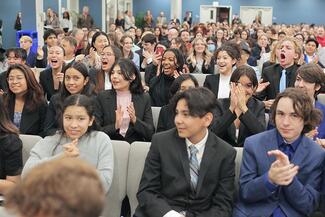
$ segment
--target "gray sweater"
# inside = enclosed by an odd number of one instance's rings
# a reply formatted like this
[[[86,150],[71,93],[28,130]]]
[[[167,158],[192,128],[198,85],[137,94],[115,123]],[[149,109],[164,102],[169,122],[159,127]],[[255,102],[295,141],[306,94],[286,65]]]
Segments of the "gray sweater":
[[[111,185],[113,176],[114,160],[113,149],[111,141],[108,135],[102,132],[98,131],[92,131],[91,133],[83,135],[78,142],[79,153],[79,157],[92,165],[96,168],[102,181],[104,188],[107,193]],[[64,152],[63,145],[71,142],[71,139],[66,137],[61,134],[54,134],[56,135],[46,137],[38,142],[32,149],[30,153],[30,156],[25,165],[23,169],[22,176],[24,177],[29,170],[33,167],[43,162],[57,158],[61,156]]]

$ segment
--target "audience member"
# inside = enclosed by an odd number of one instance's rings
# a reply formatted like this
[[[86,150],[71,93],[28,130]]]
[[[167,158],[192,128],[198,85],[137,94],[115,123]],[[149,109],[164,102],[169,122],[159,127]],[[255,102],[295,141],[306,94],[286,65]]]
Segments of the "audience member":
[[[68,96],[72,95],[81,94],[85,95],[89,97],[93,97],[95,96],[93,83],[89,82],[88,68],[82,63],[77,62],[67,67],[64,71],[64,76],[62,86],[57,94],[53,95],[50,100],[48,109],[44,125],[44,135],[54,135],[59,128],[59,121],[63,111],[62,110],[64,101]]]
[[[16,64],[9,67],[6,79],[8,86],[8,93],[4,96],[4,100],[8,113],[9,117],[14,124],[19,130],[21,134],[43,135],[44,123],[45,118],[47,109],[47,104],[43,92],[41,85],[37,81],[32,70],[28,66],[20,64]]]
[[[29,217],[34,217],[38,216],[47,217],[98,217],[102,212],[104,206],[105,198],[104,190],[99,176],[97,172],[93,167],[81,160],[77,159],[65,158],[67,159],[58,159],[44,163],[32,169],[26,176],[23,181],[10,191],[6,197],[6,207],[20,216]]]
[[[20,139],[18,134],[19,132],[18,128],[13,124],[7,114],[7,111],[3,101],[2,97],[0,97],[0,154],[1,158],[0,159],[0,195],[5,193],[18,182],[20,181],[20,174],[23,166],[22,157],[22,142]]]
[[[321,176],[323,169],[323,164],[325,157],[325,153],[319,145],[307,138],[304,134],[314,128],[320,123],[321,115],[320,111],[315,109],[309,96],[299,89],[287,88],[284,92],[279,93],[272,106],[272,112],[271,119],[277,128],[253,136],[246,139],[244,146],[243,158],[241,165],[239,185],[239,196],[234,211],[233,216],[295,216],[299,217],[308,216],[318,207],[320,197],[321,183]]]
[[[82,11],[82,15],[80,16],[79,17],[77,23],[77,27],[81,29],[81,28],[86,27],[88,29],[92,29],[94,26],[94,21],[92,17],[89,13],[89,8],[88,6],[84,6]]]
[[[39,68],[46,68],[48,65],[48,53],[50,48],[58,45],[57,33],[53,29],[49,29],[44,32],[43,40],[44,38],[45,45],[42,47],[38,47],[37,52],[37,57],[35,66]]]
[[[200,216],[204,217],[217,216],[231,216],[234,192],[235,164],[236,151],[228,144],[213,134],[208,128],[213,119],[213,111],[215,107],[216,99],[212,92],[205,88],[193,88],[186,91],[178,93],[173,100],[174,104],[173,108],[175,112],[175,128],[154,135],[146,160],[137,196],[139,204],[135,212],[135,217],[168,216],[182,217],[187,216]]]
[[[60,118],[61,124],[61,130],[56,133],[55,135],[46,137],[35,144],[30,153],[30,156],[24,167],[22,175],[24,176],[29,173],[27,172],[37,165],[47,161],[59,158],[79,158],[86,161],[97,169],[106,194],[110,188],[112,181],[114,164],[112,144],[110,138],[104,133],[96,130],[96,126],[94,114],[94,103],[92,99],[83,95],[75,94],[77,95],[72,95],[65,99],[62,110],[63,112]],[[74,185],[79,185],[77,181]]]
[[[123,35],[120,41],[121,47],[122,45],[121,50],[124,58],[128,58],[133,61],[133,63],[138,67],[136,68],[140,69],[140,58],[138,53],[132,51],[133,43],[133,39],[132,37],[128,35]]]
[[[26,64],[30,67],[35,67],[37,54],[33,51],[31,49],[33,42],[31,37],[26,35],[24,35],[19,39],[20,47],[22,48],[26,51],[27,55]]]
[[[149,95],[145,93],[142,87],[140,74],[134,63],[130,59],[120,58],[113,66],[109,73],[112,86],[112,90],[106,90],[98,94],[97,100],[96,119],[102,131],[109,135],[111,139],[125,140],[131,144],[133,141],[151,141],[151,138],[154,132],[153,120]]]
[[[213,132],[221,138],[233,146],[237,146],[242,147],[246,138],[252,135],[262,132],[266,129],[265,119],[264,104],[260,101],[253,97],[252,97],[258,85],[258,81],[254,70],[248,66],[240,66],[235,69],[230,78],[230,98],[219,99],[218,101],[214,123]]]

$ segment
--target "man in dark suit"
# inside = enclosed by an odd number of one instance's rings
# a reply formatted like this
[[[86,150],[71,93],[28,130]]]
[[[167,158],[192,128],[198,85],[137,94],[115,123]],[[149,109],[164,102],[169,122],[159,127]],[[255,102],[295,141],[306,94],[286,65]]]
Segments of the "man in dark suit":
[[[283,92],[284,89],[288,87],[293,87],[295,82],[296,76],[296,71],[299,66],[295,62],[300,58],[301,54],[301,49],[298,43],[294,39],[290,38],[287,38],[282,41],[280,46],[281,52],[278,57],[279,63],[267,67],[262,71],[262,75],[263,83],[260,84],[256,94],[257,98],[261,100],[265,100],[264,102],[266,109],[270,109],[271,106],[275,98],[278,93]]]
[[[305,136],[304,134],[317,126],[321,119],[321,114],[319,110],[315,109],[309,96],[301,90],[294,88],[288,88],[284,92],[279,94],[275,100],[272,107],[273,112],[271,117],[277,128],[247,138],[244,145],[243,157],[241,166],[240,177],[239,197],[234,210],[233,217],[269,216],[278,217],[298,217],[309,216],[318,206],[320,197],[321,183],[325,153],[319,145]]]
[[[153,136],[151,147],[146,159],[144,169],[137,196],[139,203],[134,216],[139,217],[208,217],[215,216],[222,217],[231,216],[234,190],[235,164],[236,151],[229,145],[209,131],[208,127],[212,121],[216,99],[212,92],[205,88],[194,88],[177,94],[174,98],[173,107],[176,113],[175,120],[176,128],[156,134]]]

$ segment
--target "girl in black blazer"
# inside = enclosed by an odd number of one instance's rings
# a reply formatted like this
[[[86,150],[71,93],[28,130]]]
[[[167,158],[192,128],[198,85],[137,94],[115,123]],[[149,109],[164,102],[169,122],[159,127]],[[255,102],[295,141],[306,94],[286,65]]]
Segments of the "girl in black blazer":
[[[56,132],[59,127],[59,121],[62,114],[62,108],[64,100],[70,95],[81,94],[91,97],[95,96],[94,86],[89,80],[88,69],[84,63],[76,62],[64,70],[63,84],[59,92],[51,97],[48,110],[46,116],[44,127],[44,135],[52,135]]]
[[[228,98],[229,94],[229,81],[234,67],[241,56],[240,53],[240,49],[238,45],[234,43],[229,42],[224,44],[219,48],[218,48],[215,55],[217,60],[218,70],[219,74],[210,75],[206,76],[203,86],[209,89],[215,94],[217,98]]]
[[[16,183],[20,181],[20,174],[22,170],[23,166],[22,153],[22,142],[19,137],[19,132],[18,128],[14,126],[14,125],[9,118],[2,98],[0,98],[0,195],[5,193],[9,188],[13,187]]]
[[[218,101],[214,123],[212,127],[213,132],[233,146],[243,146],[246,137],[259,133],[265,130],[266,126],[265,122],[264,103],[252,97],[257,87],[258,83],[254,69],[244,65],[237,68],[233,73],[230,80],[231,84],[231,91],[230,98],[220,99]]]
[[[46,114],[47,106],[46,100],[45,100],[42,88],[36,79],[32,70],[28,66],[20,64],[16,64],[9,67],[6,79],[9,88],[7,93],[4,97],[4,101],[9,113],[10,118],[22,134],[43,135],[43,126]]]
[[[154,132],[153,120],[149,95],[144,92],[141,82],[140,74],[137,69],[134,63],[130,59],[120,58],[113,66],[109,74],[113,89],[111,90],[106,90],[98,94],[97,98],[96,115],[96,121],[100,126],[102,131],[109,135],[111,139],[120,140],[125,140],[130,143],[137,141],[151,141],[151,138]]]

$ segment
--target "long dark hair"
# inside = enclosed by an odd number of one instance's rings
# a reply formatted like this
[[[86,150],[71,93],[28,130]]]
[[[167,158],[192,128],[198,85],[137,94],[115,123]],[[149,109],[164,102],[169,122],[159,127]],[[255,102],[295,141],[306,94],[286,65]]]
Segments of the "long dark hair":
[[[95,49],[95,51],[97,51],[94,45],[97,38],[98,37],[102,35],[103,35],[107,38],[108,42],[108,44],[109,42],[110,44],[109,39],[106,33],[101,31],[96,32],[94,35],[93,35],[91,43],[91,47]]]
[[[80,94],[76,94],[68,97],[64,100],[62,109],[62,113],[60,117],[59,126],[60,124],[60,131],[62,135],[64,133],[63,116],[64,111],[70,106],[75,106],[84,107],[87,113],[90,118],[93,118],[95,114],[95,109],[94,102],[93,98]],[[96,122],[94,120],[92,125],[87,129],[87,133],[98,129]]]
[[[13,124],[8,115],[8,111],[7,111],[3,101],[2,97],[0,97],[0,136],[3,136],[3,134],[12,133],[18,135],[19,131],[17,127]]]
[[[105,71],[101,69],[99,70],[101,71],[97,71],[96,76],[96,84],[95,91],[98,93],[103,90],[105,89]],[[122,53],[120,49],[117,46],[113,45],[108,45],[104,47],[103,50],[108,47],[110,47],[111,48],[115,58],[115,62],[120,58],[122,57]],[[113,63],[112,67],[114,65]]]
[[[8,87],[9,87],[8,79],[11,71],[15,69],[21,71],[23,74],[26,80],[27,86],[27,91],[24,96],[25,105],[27,109],[31,111],[35,110],[38,106],[43,104],[45,101],[43,90],[41,86],[37,81],[33,72],[28,66],[21,64],[15,64],[10,66],[7,72],[6,80]],[[15,94],[8,88],[8,92],[5,96],[5,105],[8,106],[10,99],[14,99],[15,98]]]
[[[133,62],[132,60],[126,58],[122,58],[115,62],[110,71],[109,73],[110,77],[113,69],[116,65],[120,66],[121,72],[125,80],[130,81],[131,81],[129,88],[129,89],[132,94],[140,94],[144,92],[143,86],[142,86],[140,73],[136,66]]]

